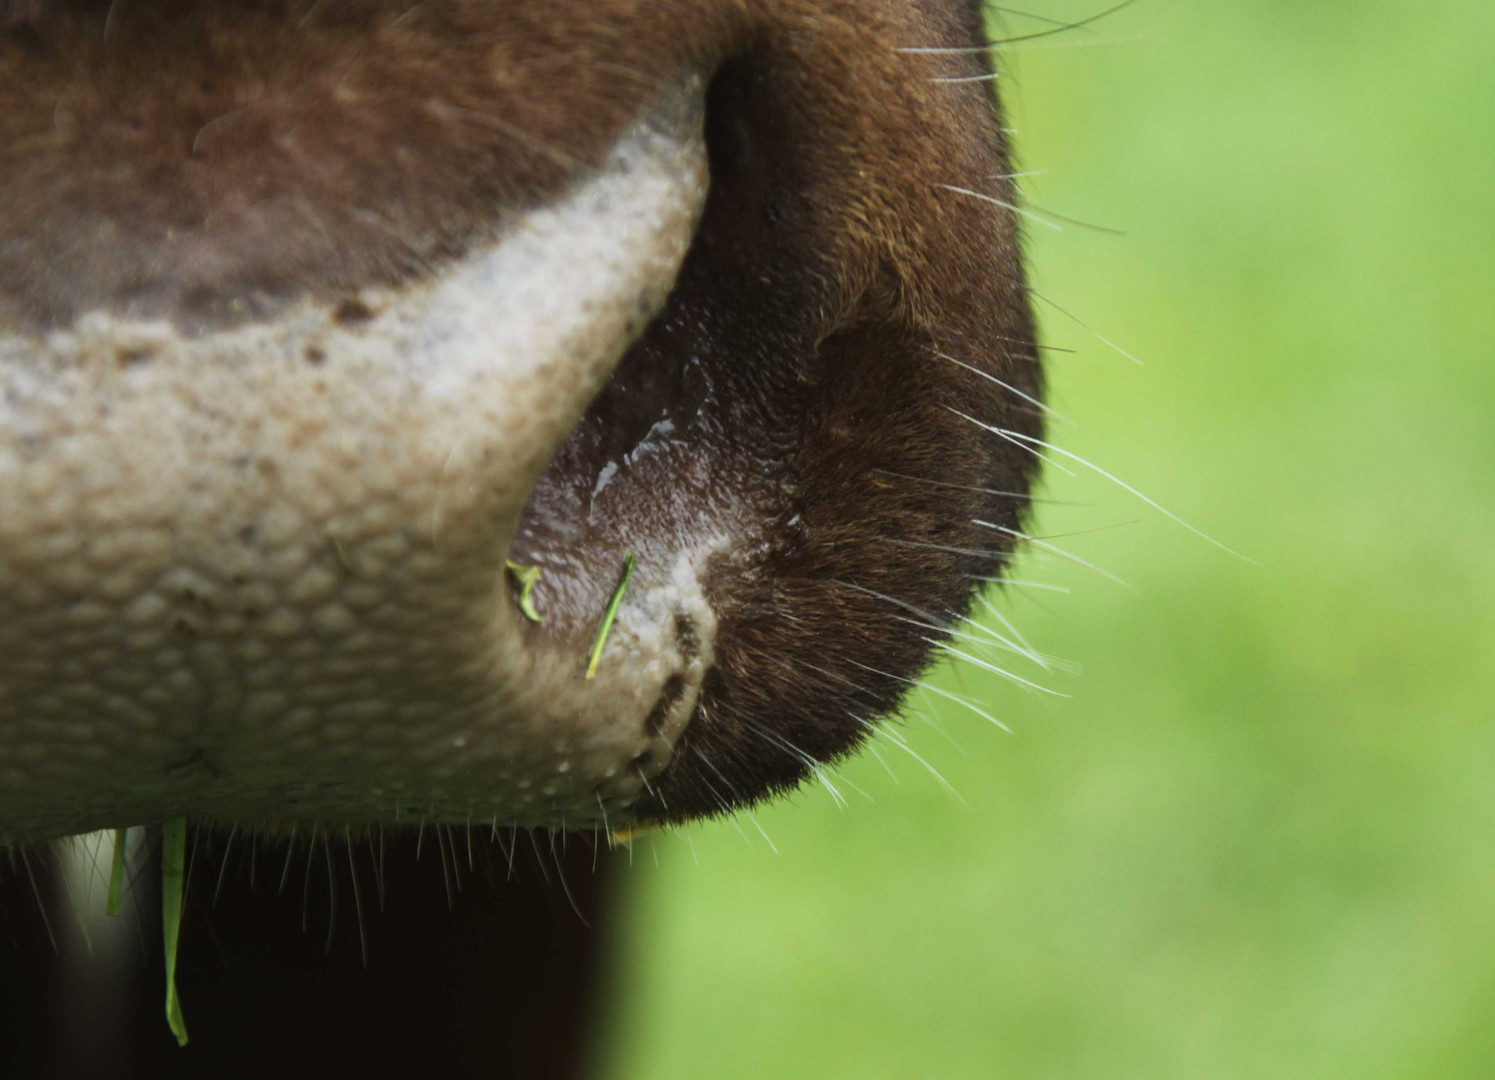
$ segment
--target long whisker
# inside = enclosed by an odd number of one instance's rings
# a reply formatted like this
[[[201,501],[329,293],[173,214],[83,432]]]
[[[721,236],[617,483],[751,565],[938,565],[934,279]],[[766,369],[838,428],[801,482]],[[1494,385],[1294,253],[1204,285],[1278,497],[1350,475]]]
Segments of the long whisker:
[[[1011,728],[963,696],[946,691],[925,681],[893,675],[878,670],[856,662],[849,661],[874,673],[895,679],[917,688],[921,691],[927,691],[947,699],[968,709],[1006,733],[1011,734]]]
[[[1053,409],[1036,397],[1032,396],[989,373],[944,352],[935,351],[935,355],[977,375],[987,380],[1036,407],[1047,416],[1065,422],[1069,422],[1067,417]]]
[[[1007,429],[985,424],[973,418],[957,412],[971,422],[1016,445],[1039,446],[1087,468],[1107,479],[1194,534],[1231,555],[1253,565],[1260,564],[1210,536],[1105,469],[1074,453],[1042,439]]]
[[[871,469],[870,474],[955,490],[959,490],[996,497],[1030,501],[1036,504],[1074,507],[1086,505],[1082,503],[1036,497],[1027,493],[988,488],[961,484],[924,477],[896,473],[881,469]]]
[[[936,639],[926,638],[927,642],[941,651],[960,658],[1016,684],[1050,696],[1065,698],[1070,696],[1027,679],[999,666],[982,660]]]
[[[1091,570],[1131,591],[1136,592],[1135,588],[1121,578],[1054,545],[1005,526],[976,519],[972,522],[979,526],[997,531],[1059,556],[1084,568]]]
[[[891,728],[886,727],[879,729],[878,734],[907,754],[928,771],[946,792],[964,806],[968,804],[955,787],[929,762],[910,747],[904,739]]]
[[[948,47],[904,47],[894,50],[901,53],[941,55],[963,55],[990,52],[994,47],[1035,40],[1086,28],[1133,5],[1138,0],[1122,0],[1122,2],[1091,16],[1072,22],[1060,22],[1051,29],[989,41],[985,45]]]
[[[1010,201],[960,186],[941,183],[936,186],[945,190],[981,200],[1003,208],[1034,221],[1052,230],[1063,232],[1062,226],[1048,220]]]
[[[1047,297],[1030,289],[1030,294],[1069,319],[1107,346],[1122,356],[1138,366],[1145,366],[1143,361],[1104,335],[1069,311]]]
[[[973,580],[1000,586],[1008,586],[1052,592],[1068,595],[1073,591],[1067,587],[1040,582],[996,576],[986,576],[978,575],[973,577]]]

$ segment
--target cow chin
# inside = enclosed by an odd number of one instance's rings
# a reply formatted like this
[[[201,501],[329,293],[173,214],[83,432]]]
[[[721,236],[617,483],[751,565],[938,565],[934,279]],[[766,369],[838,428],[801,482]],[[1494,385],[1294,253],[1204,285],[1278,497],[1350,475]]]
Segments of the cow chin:
[[[974,6],[587,0],[531,4],[170,0],[130,6],[33,0],[14,9],[0,47],[0,844],[179,818],[273,826],[470,822],[607,829],[728,811],[785,789],[850,751],[898,704],[984,579],[998,574],[1026,509],[1041,383],[1011,208],[1015,197]]]

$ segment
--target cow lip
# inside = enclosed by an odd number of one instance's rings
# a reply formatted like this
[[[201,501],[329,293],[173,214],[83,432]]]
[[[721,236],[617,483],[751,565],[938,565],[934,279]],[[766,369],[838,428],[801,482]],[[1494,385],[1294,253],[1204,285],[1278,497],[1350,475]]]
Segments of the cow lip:
[[[576,825],[600,814],[623,818],[645,771],[662,768],[710,656],[695,644],[688,658],[662,642],[651,662],[582,679],[586,657],[524,646],[527,619],[511,601],[502,568],[528,492],[625,350],[664,301],[691,240],[707,193],[701,126],[702,79],[687,76],[616,143],[608,159],[551,203],[509,222],[493,243],[402,289],[366,289],[336,304],[303,300],[268,318],[200,335],[103,311],[46,334],[0,334],[0,662],[0,843],[192,814],[215,818],[385,820],[395,813]],[[628,641],[648,653],[649,619],[689,608],[708,642],[711,616],[686,568],[674,567],[641,596]],[[656,716],[665,696],[680,707]]]

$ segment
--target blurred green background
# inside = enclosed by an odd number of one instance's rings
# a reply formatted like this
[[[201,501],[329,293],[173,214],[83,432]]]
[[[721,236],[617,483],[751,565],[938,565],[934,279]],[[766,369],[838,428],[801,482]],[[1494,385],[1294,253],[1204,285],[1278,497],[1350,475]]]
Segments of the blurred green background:
[[[1083,672],[1042,676],[1069,699],[1031,696],[966,664],[937,674],[938,685],[980,698],[1014,733],[932,698],[898,732],[958,793],[889,741],[863,757],[841,771],[844,811],[821,789],[742,821],[683,830],[637,845],[600,1075],[613,1079],[682,1077],[1466,1077],[1495,1075],[1495,574],[1488,553],[1495,530],[1495,4],[1348,0],[1146,0],[1092,27],[1008,52],[1002,82],[1035,206],[1125,229],[1128,235],[1029,227],[1037,290],[1146,362],[1139,368],[1051,309],[1042,314],[1053,357],[1054,437],[1263,565],[1229,557],[1096,476],[1048,473],[1045,495],[1081,505],[1045,507],[1034,529],[1128,582],[1135,593],[1064,560],[1026,559],[1017,575],[1071,591],[1010,590],[1000,606],[1036,647],[1078,662]],[[1079,19],[1106,5],[1085,0],[1029,0],[1046,17]],[[1009,13],[1005,33],[1043,28]]]

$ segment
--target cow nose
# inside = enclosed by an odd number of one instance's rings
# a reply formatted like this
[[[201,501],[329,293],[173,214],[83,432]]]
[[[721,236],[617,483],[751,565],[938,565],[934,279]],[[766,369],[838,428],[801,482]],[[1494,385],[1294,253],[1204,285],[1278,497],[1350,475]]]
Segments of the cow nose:
[[[686,567],[615,608],[629,552],[617,552],[616,573],[568,586],[573,609],[595,611],[596,619],[558,619],[544,649],[534,643],[550,583],[510,555],[531,490],[626,351],[664,301],[690,244],[707,192],[700,77],[683,77],[616,140],[600,164],[580,167],[553,198],[502,214],[459,255],[378,284],[182,318],[162,306],[96,303],[59,318],[0,322],[0,844],[191,815],[218,820],[367,822],[435,818],[556,826],[625,819],[640,789],[667,763],[710,659],[712,615]],[[215,270],[233,254],[178,247]],[[27,283],[0,278],[0,293],[25,294]],[[689,642],[674,631],[685,612]]]

